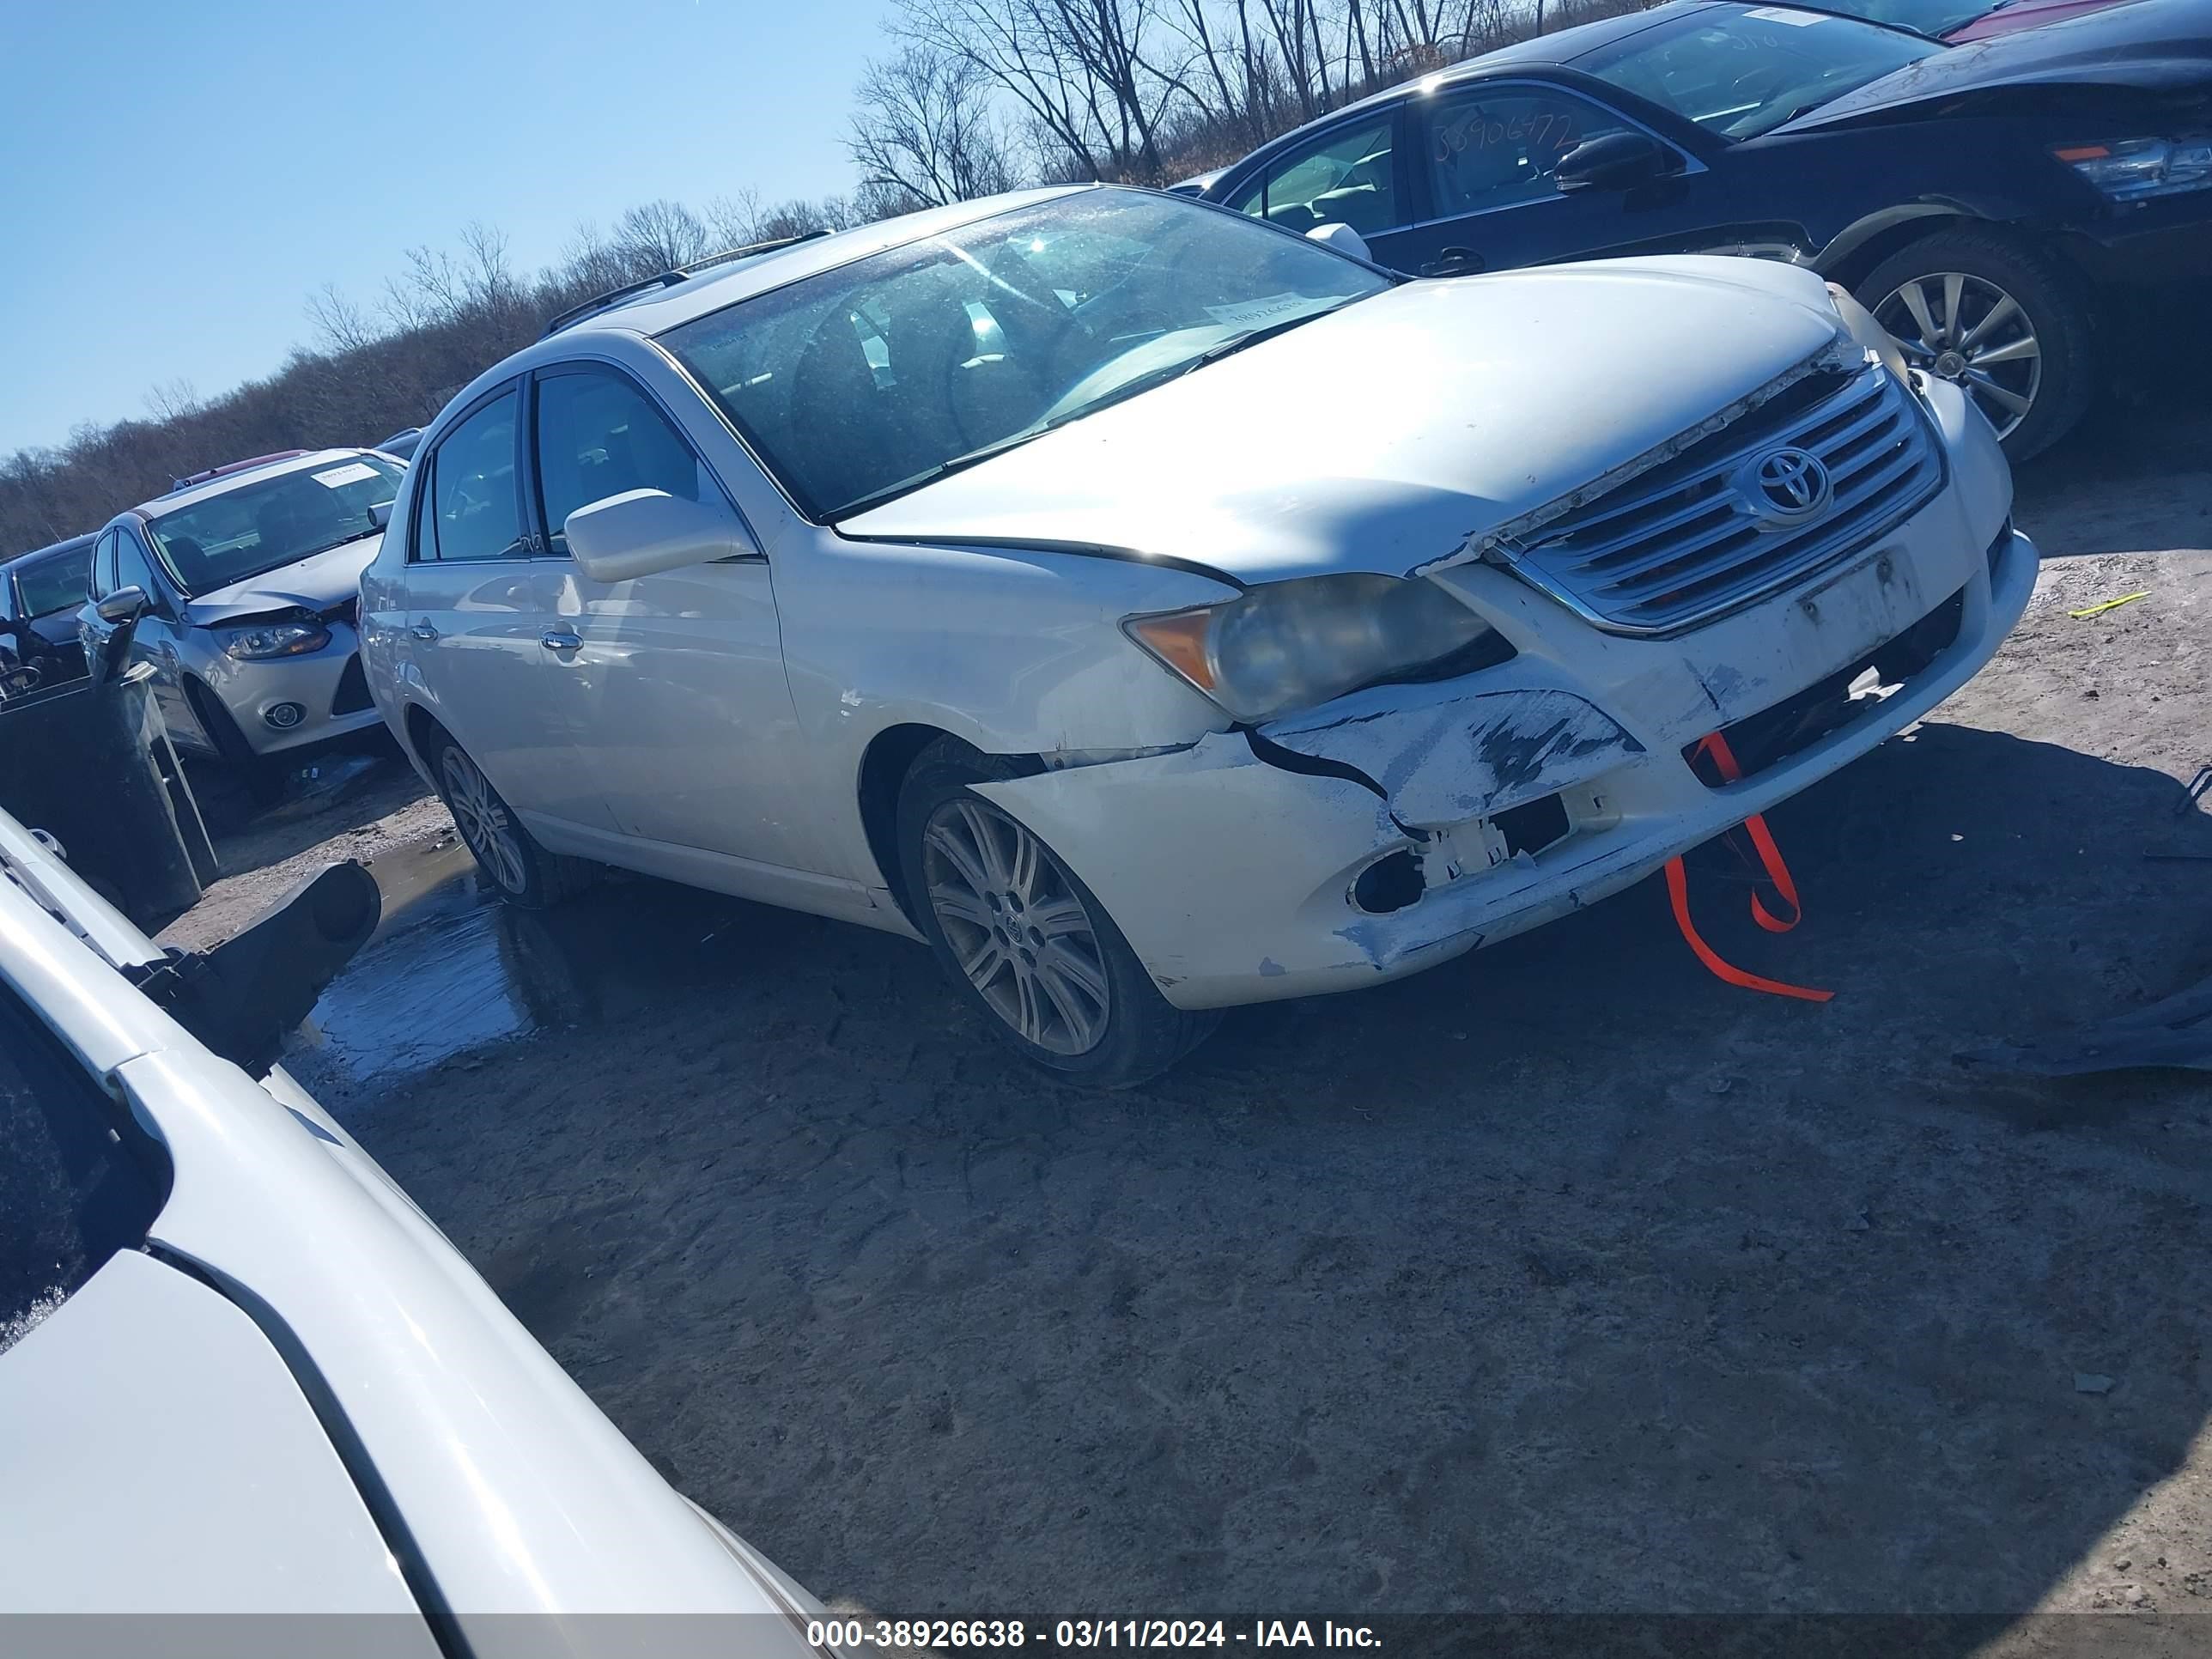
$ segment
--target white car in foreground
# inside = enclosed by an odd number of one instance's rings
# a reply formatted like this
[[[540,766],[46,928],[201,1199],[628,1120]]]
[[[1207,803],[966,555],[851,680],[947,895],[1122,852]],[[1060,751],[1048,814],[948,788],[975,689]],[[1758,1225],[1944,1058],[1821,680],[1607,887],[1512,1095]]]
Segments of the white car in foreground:
[[[280,1069],[257,1083],[159,1007],[140,983],[234,1036],[252,1013],[211,1001],[205,960],[167,958],[11,818],[0,813],[0,1609],[15,1654],[187,1650],[422,1656],[664,1651],[803,1655],[820,1606],[666,1484],[514,1319],[458,1253],[336,1121]],[[76,1615],[388,1615],[378,1620],[102,1620]],[[702,1614],[690,1622],[580,1615]]]
[[[1842,765],[1932,708],[1986,661],[2027,602],[2035,553],[2009,526],[2010,478],[1992,432],[1954,387],[1914,374],[1864,312],[1808,272],[1752,259],[1656,258],[1419,283],[1207,205],[1164,194],[1098,188],[1030,192],[911,216],[641,285],[489,370],[428,428],[362,593],[371,693],[508,898],[544,902],[592,860],[924,938],[1007,1041],[1063,1075],[1125,1084],[1171,1064],[1223,1006],[1376,984],[1588,905]],[[1689,750],[1719,729],[1745,767],[1740,782],[1699,776]],[[1893,696],[1846,696],[1869,669]]]

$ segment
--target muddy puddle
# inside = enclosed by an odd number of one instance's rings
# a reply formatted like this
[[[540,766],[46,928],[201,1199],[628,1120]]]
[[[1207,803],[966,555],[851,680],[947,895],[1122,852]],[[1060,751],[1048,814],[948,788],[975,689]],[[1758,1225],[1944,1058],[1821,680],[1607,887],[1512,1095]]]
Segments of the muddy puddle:
[[[548,1029],[608,1020],[667,988],[697,986],[702,975],[728,971],[721,933],[748,906],[649,880],[612,882],[546,914],[516,910],[484,890],[465,848],[452,843],[398,851],[373,863],[385,909],[378,932],[319,1001],[285,1063],[304,1079],[351,1087],[425,1069],[487,1045]]]

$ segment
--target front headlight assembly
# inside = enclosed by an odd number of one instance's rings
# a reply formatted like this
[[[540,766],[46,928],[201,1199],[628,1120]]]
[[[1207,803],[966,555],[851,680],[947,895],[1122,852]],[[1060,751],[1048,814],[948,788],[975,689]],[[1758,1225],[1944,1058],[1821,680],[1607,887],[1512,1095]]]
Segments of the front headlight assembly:
[[[264,660],[312,653],[325,647],[331,641],[329,629],[316,622],[281,622],[224,630],[219,635],[224,653],[236,660]]]
[[[2115,202],[2128,203],[2212,187],[2212,136],[2200,134],[2177,139],[2140,137],[2054,147],[2052,155]]]
[[[1123,626],[1134,642],[1239,721],[1255,723],[1380,682],[1443,678],[1504,660],[1515,654],[1510,644],[1444,590],[1427,580],[1361,574],[1326,575],[1265,584],[1221,604],[1175,612],[1130,617]]]

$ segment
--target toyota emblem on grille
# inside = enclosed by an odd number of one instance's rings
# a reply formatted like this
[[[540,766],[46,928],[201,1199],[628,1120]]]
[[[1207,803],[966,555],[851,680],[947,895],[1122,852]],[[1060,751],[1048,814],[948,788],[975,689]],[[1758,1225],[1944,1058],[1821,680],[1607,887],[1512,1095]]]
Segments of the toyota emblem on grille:
[[[1774,526],[1800,524],[1822,513],[1830,503],[1833,487],[1826,467],[1819,458],[1801,447],[1784,447],[1765,452],[1752,463],[1738,486],[1756,515]]]

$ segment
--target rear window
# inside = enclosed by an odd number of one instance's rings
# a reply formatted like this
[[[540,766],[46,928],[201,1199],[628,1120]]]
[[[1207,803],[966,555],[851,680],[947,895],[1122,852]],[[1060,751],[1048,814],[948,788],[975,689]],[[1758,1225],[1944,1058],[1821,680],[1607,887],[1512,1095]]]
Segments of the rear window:
[[[121,1111],[9,988],[0,987],[0,1353],[14,1346],[80,1288],[115,1254],[141,1245],[166,1195],[167,1171]]]

